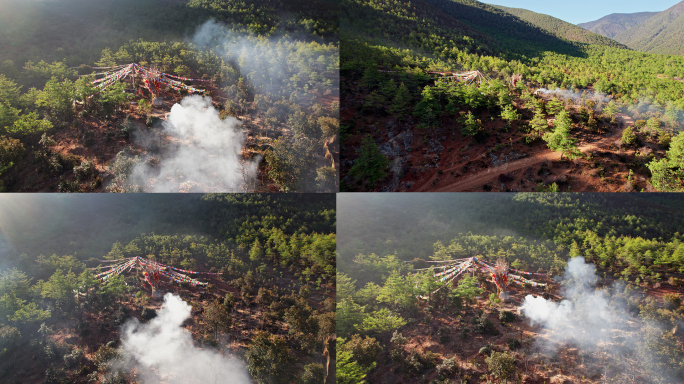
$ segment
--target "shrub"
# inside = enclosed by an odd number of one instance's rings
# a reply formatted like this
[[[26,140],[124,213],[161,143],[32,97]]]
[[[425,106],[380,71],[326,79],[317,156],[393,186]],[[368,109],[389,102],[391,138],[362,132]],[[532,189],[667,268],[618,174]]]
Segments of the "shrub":
[[[106,345],[102,345],[94,355],[93,359],[97,367],[100,368],[105,367],[108,362],[118,357],[118,351],[114,348],[110,346]]]
[[[489,320],[486,314],[481,314],[483,315],[474,318],[473,321],[475,332],[483,334],[498,335],[499,333],[495,327],[493,322]]]
[[[510,349],[513,350],[520,348],[521,344],[521,342],[517,339],[510,338],[507,340],[507,344]]]
[[[69,153],[65,154],[59,154],[58,156],[58,160],[59,162],[65,170],[70,170],[74,168],[76,166],[81,163],[81,157],[77,155]]]
[[[134,123],[130,118],[130,116],[126,116],[123,121],[119,124],[119,134],[122,138],[126,139],[130,138],[131,134],[136,130],[136,127]],[[149,116],[148,119],[149,121]]]
[[[156,317],[157,315],[156,310],[152,309],[154,308],[144,307],[141,314],[141,318],[143,321],[147,321],[152,319]]]
[[[13,349],[17,345],[21,339],[21,334],[17,328],[4,325],[0,327],[0,356],[9,350]]]
[[[302,384],[318,384],[324,381],[325,375],[325,370],[323,364],[317,363],[310,363],[304,367],[304,372],[301,377],[299,382]]]
[[[161,120],[159,117],[155,116],[149,115],[146,120],[146,126],[149,128],[151,128],[157,125]]]
[[[130,382],[126,378],[124,374],[120,372],[115,373],[117,374],[110,375],[105,378],[102,382],[104,384],[127,384]]]
[[[63,178],[63,176],[62,176],[58,185],[58,191],[63,193],[68,192],[82,192],[81,186],[80,185],[78,181],[74,180],[68,180]]]
[[[488,356],[489,355],[493,352],[493,347],[492,349],[491,343],[480,348],[479,353],[479,354]]]
[[[95,171],[95,166],[92,160],[83,160],[80,165],[74,168],[74,173],[76,180],[84,180],[90,177]]]
[[[627,127],[623,132],[621,142],[625,145],[631,145],[635,143],[636,141],[636,136],[633,132],[632,127]]]
[[[64,356],[63,358],[65,362],[65,366],[70,369],[71,368],[81,365],[83,363],[85,356],[83,350],[76,348],[71,353]]]
[[[399,331],[395,331],[392,335],[392,339],[389,341],[393,344],[398,345],[400,346],[405,344],[408,343],[408,339],[403,336],[402,335]]]
[[[447,327],[440,327],[437,333],[438,333],[439,338],[439,342],[443,344],[447,343],[450,339],[450,329]]]
[[[438,377],[443,379],[454,374],[457,366],[455,358],[445,359],[441,364],[437,365],[436,369],[438,374]]]
[[[360,335],[356,334],[351,337],[351,339],[344,345],[344,349],[351,352],[353,359],[363,366],[369,366],[376,361],[378,355],[382,349],[379,342],[375,339],[367,336],[363,339]]]
[[[499,315],[499,319],[503,325],[503,323],[505,323],[512,322],[516,320],[516,318],[515,314],[509,311],[501,311]]]
[[[69,384],[70,382],[69,377],[68,377],[64,368],[57,368],[51,365],[46,371],[45,375],[45,379],[44,384]]]
[[[491,373],[499,380],[503,379],[505,383],[514,376],[517,368],[515,359],[510,353],[506,352],[501,353],[497,352],[492,352],[492,354],[488,357],[485,360]]]
[[[665,294],[663,297],[665,308],[671,310],[676,309],[680,307],[682,303],[682,301],[681,297],[677,294]]]
[[[435,366],[439,356],[432,352],[428,351],[423,354],[415,350],[413,350],[406,359],[404,363],[406,368],[411,372],[420,373]]]

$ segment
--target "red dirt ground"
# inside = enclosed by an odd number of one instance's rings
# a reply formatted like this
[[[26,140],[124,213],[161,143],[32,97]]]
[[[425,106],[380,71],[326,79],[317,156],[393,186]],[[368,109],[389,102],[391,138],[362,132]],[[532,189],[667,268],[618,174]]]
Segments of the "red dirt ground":
[[[507,339],[523,340],[521,348],[513,352],[516,356],[522,383],[590,383],[597,384],[607,382],[646,382],[648,377],[634,368],[636,363],[625,357],[618,361],[601,350],[601,345],[596,353],[584,352],[571,345],[562,346],[554,360],[534,351],[535,339],[544,338],[544,331],[536,326],[532,326],[526,321],[517,320],[505,325],[501,324],[495,311],[490,311],[488,317],[500,332],[498,336],[483,335],[474,333],[468,321],[474,314],[475,309],[489,310],[488,301],[483,297],[477,301],[476,305],[456,316],[446,313],[434,312],[430,323],[418,322],[403,328],[402,335],[410,341],[403,347],[405,357],[413,350],[423,353],[429,351],[439,354],[443,359],[456,358],[461,380],[465,383],[477,383],[495,379],[487,375],[487,367],[484,356],[479,354],[480,348],[491,343],[497,351],[511,350],[507,347]],[[392,361],[388,353],[384,352],[378,359],[378,367],[372,370],[367,377],[368,382],[379,383],[427,383],[437,378],[436,370],[432,369],[425,375],[414,375],[409,373],[397,362]],[[515,284],[508,287],[511,299],[500,308],[516,313],[527,294],[540,295],[542,291],[535,289],[526,292]],[[664,293],[680,291],[684,289],[663,284],[659,289],[647,289],[648,294],[661,298]],[[536,281],[548,283],[552,289],[550,298],[557,302],[562,299],[556,294],[561,287],[547,278],[535,278]],[[452,330],[450,341],[442,345],[438,340],[437,331],[441,327],[446,327]],[[464,341],[457,332],[463,325],[471,329]],[[639,324],[627,324],[634,332],[640,329]],[[493,284],[488,284],[487,292],[495,291]],[[389,337],[380,343],[389,345]],[[613,281],[609,279],[604,282],[609,284]]]
[[[53,149],[63,155],[72,154],[84,159],[91,159],[95,164],[98,176],[102,181],[98,187],[92,180],[80,183],[82,190],[90,192],[105,192],[108,182],[114,177],[108,167],[114,160],[117,153],[127,147],[132,146],[138,154],[143,155],[147,153],[146,149],[132,141],[119,138],[117,125],[126,114],[130,115],[139,128],[145,129],[145,120],[138,111],[137,102],[141,97],[136,97],[132,100],[136,105],[128,104],[112,121],[106,122],[92,117],[80,120],[69,127],[57,130],[53,128],[53,137],[57,144]],[[40,166],[31,153],[0,178],[5,179],[5,184],[12,184],[11,192],[55,192],[60,179],[59,175],[51,175],[40,171]],[[257,134],[264,125],[260,116],[238,115],[246,132],[246,141],[242,156],[251,158],[256,155],[263,155],[264,150],[258,150],[259,146],[272,143],[272,139],[267,136]],[[160,107],[153,106],[149,114],[165,120],[172,106],[181,101],[184,96],[172,91],[160,92],[163,103]],[[256,192],[278,192],[279,188],[268,176],[269,166],[262,160],[259,168]],[[214,107],[218,108],[228,100],[227,95],[218,88],[208,84],[204,84],[211,95]],[[329,109],[332,103],[339,100],[339,96],[335,94],[326,95],[317,94],[309,96]],[[39,149],[39,137],[35,137],[23,142],[27,152]],[[329,166],[330,162],[324,158],[325,149],[323,145],[318,152],[318,167]],[[84,133],[92,131],[92,144],[85,145]],[[176,139],[163,135],[160,148]],[[292,137],[292,132],[284,127],[279,134],[285,137]],[[74,180],[73,174],[67,171],[65,180]],[[128,87],[133,88],[131,80],[127,78]],[[195,186],[188,191],[198,189],[203,190],[201,186]],[[150,128],[159,132],[161,128]],[[7,183],[8,178],[15,182]],[[107,138],[108,131],[112,137]]]
[[[359,95],[345,95],[347,105],[341,111],[342,122],[354,122],[354,134],[344,139],[342,170],[343,177],[349,174],[351,163],[358,156],[355,152],[365,134],[370,134],[378,145],[390,141],[388,126],[393,124],[392,132],[395,136],[407,130],[413,131],[412,151],[402,158],[397,167],[404,176],[395,178],[390,157],[390,170],[386,178],[377,183],[375,190],[417,192],[496,191],[533,191],[556,182],[561,191],[586,192],[608,192],[650,190],[645,170],[631,164],[640,160],[636,148],[618,148],[615,144],[621,137],[623,129],[634,124],[632,118],[623,114],[616,114],[617,126],[599,120],[598,132],[591,132],[576,125],[572,134],[579,139],[578,147],[582,153],[591,155],[591,159],[560,159],[560,154],[549,150],[544,141],[538,140],[529,145],[525,144],[520,140],[523,135],[514,124],[509,133],[503,131],[505,123],[498,118],[491,120],[486,110],[477,116],[491,135],[482,144],[460,134],[460,125],[454,117],[442,122],[442,127],[419,131],[416,121],[397,123],[393,117],[360,116],[353,106],[363,101]],[[442,152],[429,151],[429,142],[436,142],[445,148]],[[531,112],[519,108],[525,120],[531,119]],[[630,166],[635,171],[632,183],[628,182]],[[513,104],[520,106],[523,102],[517,98]],[[660,149],[654,144],[646,143],[652,149]],[[571,107],[575,115],[579,111],[576,106]],[[500,161],[495,162],[491,154]]]

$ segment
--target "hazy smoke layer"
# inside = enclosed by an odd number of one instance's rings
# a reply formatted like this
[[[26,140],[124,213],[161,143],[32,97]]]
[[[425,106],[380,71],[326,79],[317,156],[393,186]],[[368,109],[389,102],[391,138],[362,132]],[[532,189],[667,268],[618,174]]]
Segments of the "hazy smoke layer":
[[[612,96],[602,93],[596,92],[589,90],[584,90],[578,93],[570,90],[561,89],[557,89],[551,90],[544,88],[542,88],[535,91],[541,94],[554,96],[566,99],[571,98],[575,104],[581,101],[583,96],[587,99],[592,100],[596,102],[596,106],[594,109],[598,111],[602,110],[602,104],[606,104],[612,101]]]
[[[563,280],[563,287],[565,299],[558,303],[539,297],[528,295],[523,302],[522,313],[535,323],[540,324],[550,331],[547,335],[550,342],[573,342],[584,348],[591,348],[613,336],[612,332],[621,329],[630,318],[623,309],[612,303],[606,293],[602,290],[596,290],[595,286],[597,279],[595,268],[593,264],[586,264],[584,257],[575,257],[568,262]]]
[[[145,384],[159,383],[178,384],[198,383],[207,384],[215,383],[238,384],[247,384],[251,383],[247,373],[239,360],[222,355],[215,351],[205,350],[195,347],[190,333],[180,325],[191,315],[191,307],[178,296],[168,293],[164,296],[164,304],[157,317],[145,325],[133,320],[125,325],[122,334],[122,343],[126,368],[131,371],[135,368]]]
[[[202,191],[222,192],[251,191],[256,178],[258,161],[242,161],[240,153],[245,141],[244,135],[240,128],[241,123],[231,116],[223,120],[219,118],[219,112],[212,106],[211,98],[197,95],[185,97],[179,104],[173,106],[167,120],[163,124],[164,133],[168,135],[175,147],[167,149],[156,168],[141,162],[133,172],[134,177],[142,179],[147,192],[164,192],[193,191],[198,188]]]

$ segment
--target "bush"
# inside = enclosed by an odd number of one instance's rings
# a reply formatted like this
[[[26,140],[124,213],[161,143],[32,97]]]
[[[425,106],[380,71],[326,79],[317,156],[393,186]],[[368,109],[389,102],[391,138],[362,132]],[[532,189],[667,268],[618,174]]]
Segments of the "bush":
[[[119,124],[119,134],[122,138],[127,139],[129,139],[131,135],[136,129],[135,123],[130,119],[130,116],[126,116],[123,121]],[[148,119],[149,121],[149,116]]]
[[[157,125],[161,120],[160,117],[148,115],[146,121],[146,126],[149,128],[151,128]]]
[[[403,336],[399,331],[395,331],[392,335],[392,339],[389,341],[393,344],[400,346],[405,344],[408,343],[408,339]]]
[[[344,346],[345,350],[351,352],[353,360],[357,361],[361,366],[369,366],[376,361],[378,355],[382,349],[379,342],[375,339],[367,336],[362,339],[360,335],[356,334],[351,337],[351,339]]]
[[[44,384],[68,384],[71,382],[64,368],[57,368],[51,365],[46,371],[45,375],[45,379]]]
[[[95,134],[94,131],[88,130],[86,131],[85,131],[82,137],[85,146],[88,147],[94,144],[95,143],[94,136],[95,138]]]
[[[454,374],[457,366],[455,358],[446,359],[439,365],[436,368],[439,378],[443,379]]]
[[[409,355],[405,361],[405,365],[408,370],[416,373],[420,373],[426,370],[434,367],[439,360],[439,355],[435,353],[428,351],[422,354],[414,349]]]
[[[74,168],[74,173],[76,180],[82,181],[88,178],[95,173],[95,166],[92,160],[83,160],[80,165]]]
[[[325,375],[325,370],[323,364],[317,363],[310,363],[304,367],[304,372],[300,378],[299,383],[304,384],[318,384],[324,381]]]
[[[492,349],[491,343],[480,348],[479,353],[479,354],[488,356],[489,355],[493,352],[493,347]]]
[[[118,358],[118,351],[114,348],[110,346],[106,345],[102,345],[94,355],[93,359],[97,367],[100,368],[105,367],[107,363],[111,360]]]
[[[74,167],[81,163],[81,157],[77,155],[69,153],[63,155],[61,154],[58,155],[58,160],[61,165],[62,165],[63,169],[68,170],[74,169]]]
[[[485,359],[486,362],[490,371],[497,379],[507,381],[512,379],[517,369],[515,358],[510,353],[506,352],[501,353],[497,352],[493,352],[490,356]]]
[[[120,372],[117,373],[112,375],[107,376],[103,381],[102,383],[105,384],[127,384],[130,382],[126,378],[124,374]]]
[[[147,321],[152,319],[156,317],[157,315],[156,310],[152,309],[154,308],[144,307],[141,314],[141,318],[143,321]]]
[[[440,327],[437,333],[439,337],[439,342],[442,344],[448,343],[451,338],[450,336],[451,330],[447,327]]]
[[[12,349],[16,347],[21,339],[21,334],[17,328],[4,325],[0,327],[0,356]]]
[[[669,310],[673,310],[677,309],[681,306],[682,302],[682,300],[679,294],[665,294],[663,297],[665,308]]]
[[[71,353],[64,356],[63,358],[65,362],[65,366],[69,369],[76,367],[80,365],[84,362],[85,356],[84,351],[76,347]]]
[[[499,315],[499,320],[500,320],[502,324],[512,322],[516,320],[516,318],[515,314],[509,311],[501,311]]]
[[[82,190],[79,182],[75,180],[68,180],[66,179],[62,176],[58,185],[58,191],[62,193],[75,192],[82,192]]]
[[[632,129],[632,127],[627,127],[623,132],[621,142],[625,145],[631,145],[635,143],[636,141],[636,137]]]
[[[507,340],[507,344],[510,349],[513,350],[520,348],[521,344],[521,342],[517,339],[510,338]]]
[[[481,315],[473,319],[473,323],[475,332],[483,334],[498,335],[499,333],[495,327],[493,322],[489,320],[486,314]]]

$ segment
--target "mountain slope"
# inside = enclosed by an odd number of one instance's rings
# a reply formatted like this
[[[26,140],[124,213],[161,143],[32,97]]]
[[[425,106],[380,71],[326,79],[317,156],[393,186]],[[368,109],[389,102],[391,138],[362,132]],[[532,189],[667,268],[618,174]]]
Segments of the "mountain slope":
[[[638,13],[616,13],[605,16],[597,20],[590,22],[577,24],[577,26],[609,38],[613,38],[619,34],[624,32],[629,29],[640,25],[648,20],[652,17],[658,14],[658,12],[640,12]]]
[[[580,27],[548,15],[542,14],[519,8],[513,8],[497,5],[495,6],[521,19],[529,22],[561,38],[573,41],[584,43],[601,45],[619,48],[627,48],[627,47],[607,37],[589,31]]]
[[[424,0],[429,4],[442,11],[452,17],[491,37],[499,43],[500,51],[520,53],[527,55],[532,54],[538,54],[545,51],[551,51],[573,55],[582,55],[581,50],[573,42],[558,37],[534,24],[513,15],[499,8],[473,0]]]
[[[631,48],[645,52],[665,54],[684,54],[684,0],[670,8],[654,16],[645,22],[638,26],[627,30],[619,35],[615,36],[615,40],[627,45]]]

